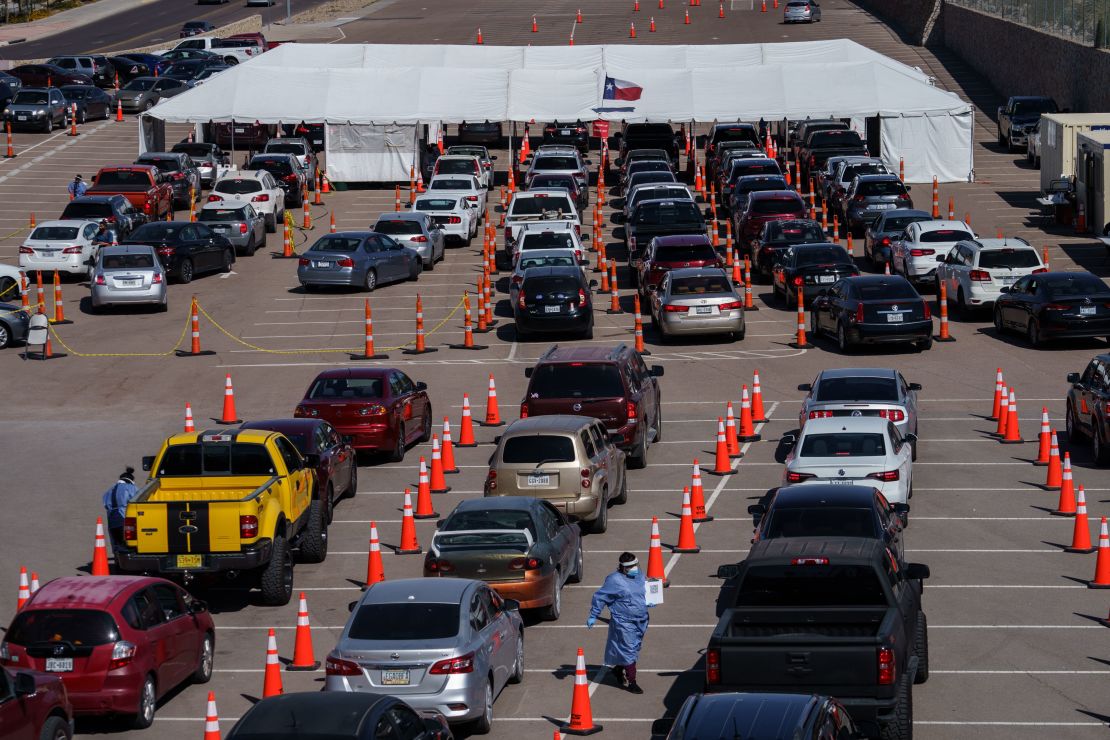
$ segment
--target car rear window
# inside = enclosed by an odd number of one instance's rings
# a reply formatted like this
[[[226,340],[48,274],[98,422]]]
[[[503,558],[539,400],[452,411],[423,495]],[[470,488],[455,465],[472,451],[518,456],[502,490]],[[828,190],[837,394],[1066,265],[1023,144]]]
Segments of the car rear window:
[[[795,264],[799,266],[810,265],[846,263],[852,264],[852,259],[843,248],[835,246],[828,247],[796,249]]]
[[[495,509],[493,510],[480,510],[458,511],[450,515],[441,528],[439,532],[446,532],[476,530],[528,530],[535,539],[536,533],[535,525],[530,514],[527,510],[509,510]],[[513,438],[510,442],[517,439],[528,439],[530,438]],[[543,439],[564,439],[564,438],[548,438]]]
[[[805,435],[801,446],[800,457],[867,457],[885,455],[885,435],[877,433],[863,433],[840,432],[832,434],[819,434]]]
[[[818,508],[791,508],[773,509],[765,533],[765,538],[799,537],[857,537],[872,538],[876,536],[875,514],[872,510],[864,508],[834,507],[823,505]]]
[[[884,165],[877,163],[866,163],[856,165],[846,166],[840,178],[841,182],[845,182],[850,183],[857,175],[882,174],[886,174],[886,169]]]
[[[716,142],[729,141],[746,141],[757,142],[758,135],[753,127],[731,127],[727,128],[717,128],[714,132]]]
[[[662,187],[660,188],[646,188],[635,191],[631,194],[632,207],[644,200],[668,199],[687,200],[693,202],[690,194],[684,187]]]
[[[450,179],[437,179],[433,180],[429,187],[430,190],[472,190],[475,186],[470,180]]]
[[[323,378],[315,380],[307,395],[308,399],[339,398],[381,398],[383,385],[381,378]]]
[[[149,269],[154,267],[154,259],[152,254],[117,254],[117,255],[105,254],[102,258],[102,269]]]
[[[430,198],[424,198],[416,200],[415,210],[422,211],[445,211],[454,210],[458,199]]]
[[[79,229],[74,227],[46,226],[42,226],[35,229],[29,238],[32,240],[72,240],[77,238]]]
[[[690,295],[720,293],[727,293],[732,291],[727,279],[723,276],[707,276],[685,277],[672,280],[670,291],[672,295]]]
[[[574,214],[575,211],[567,195],[538,193],[529,197],[515,198],[510,208],[510,216],[521,216],[542,215],[546,213],[552,213],[561,212],[565,214]]]
[[[773,177],[769,178],[762,178],[750,180],[741,180],[736,183],[736,190],[741,193],[770,190],[780,190],[788,188],[784,179],[780,177]]]
[[[734,182],[741,177],[763,174],[780,174],[781,170],[777,164],[772,162],[756,162],[754,163],[742,159],[735,160],[730,172],[730,180]]]
[[[669,161],[647,160],[637,161],[630,164],[627,171],[631,174],[642,172],[650,172],[655,171],[672,172]]]
[[[109,170],[99,173],[96,179],[95,186],[107,186],[133,188],[145,190],[151,186],[150,176],[146,170],[137,171],[127,170]]]
[[[231,194],[248,194],[258,192],[263,189],[261,184],[258,180],[240,179],[227,179],[217,182],[213,188],[214,192],[221,192]]]
[[[473,161],[448,159],[439,159],[436,165],[436,172],[440,174],[473,174],[475,171],[475,166]]]
[[[637,206],[634,216],[634,223],[641,225],[699,224],[703,221],[702,216],[696,205],[689,201],[674,200],[657,203],[647,202]]]
[[[552,298],[563,297],[576,297],[583,286],[574,278],[567,276],[543,276],[541,277],[526,278],[521,289],[522,293],[525,297],[538,299],[542,297]]]
[[[140,243],[146,240],[168,240],[172,241],[187,224],[172,222],[153,222],[142,225],[130,234],[128,241],[132,243]]]
[[[575,262],[573,258],[569,256],[557,255],[546,255],[538,257],[522,257],[518,266],[518,270],[522,272],[530,268],[543,267],[568,266],[574,266]]]
[[[357,237],[353,238],[349,237],[331,236],[320,238],[308,251],[317,252],[337,252],[350,254],[357,252],[362,243],[362,239]]]
[[[378,233],[390,235],[399,235],[403,236],[414,235],[419,235],[423,233],[422,227],[420,223],[415,221],[402,219],[384,220],[378,221],[373,230]]]
[[[393,604],[367,604],[359,607],[351,624],[348,635],[352,640],[390,641],[424,641],[451,638],[458,634],[460,609],[458,604],[431,603],[397,603]]]
[[[702,245],[659,245],[655,248],[653,260],[661,262],[680,262],[703,261],[714,261],[718,255],[710,244]]]
[[[111,206],[106,203],[85,203],[75,202],[67,205],[64,210],[61,216],[62,219],[94,219],[106,218],[114,215]]]
[[[900,181],[894,180],[877,180],[879,181],[861,182],[856,191],[856,195],[871,196],[879,196],[900,195],[905,194],[905,187]]]
[[[271,143],[266,145],[266,152],[291,154],[301,156],[306,155],[306,148],[304,144],[292,142],[285,142],[281,143]]]
[[[816,131],[809,139],[808,144],[809,148],[836,147],[863,147],[863,142],[858,133],[848,130],[839,129],[839,130]]]
[[[1043,113],[1055,113],[1057,109],[1055,102],[1048,99],[1016,101],[1013,110],[1013,115],[1022,116]]]
[[[920,299],[920,296],[908,282],[900,280],[883,283],[870,283],[856,284],[856,288],[862,300],[907,300]]]
[[[887,217],[883,223],[883,232],[898,232],[903,230],[910,224],[917,222],[930,220],[930,216],[903,216],[899,217]]]
[[[126,91],[147,91],[152,89],[158,80],[151,78],[138,78],[127,83],[122,89]]]
[[[502,461],[509,464],[528,464],[572,462],[576,459],[573,443],[570,437],[553,435],[528,435],[511,437],[506,441],[502,454]]]
[[[837,377],[822,379],[819,383],[815,400],[821,402],[873,401],[882,402],[898,402],[897,381],[893,378],[863,377]]]
[[[203,222],[230,222],[246,220],[246,213],[245,208],[220,208],[212,209],[206,208],[201,211],[199,220]]]
[[[787,214],[797,216],[802,216],[805,212],[805,207],[799,200],[780,198],[753,199],[750,205],[750,212],[763,215],[782,214]]]
[[[33,609],[19,612],[5,635],[5,640],[19,646],[29,646],[36,643],[69,642],[76,647],[99,646],[119,640],[119,630],[112,616],[107,612],[91,609]]]
[[[144,157],[140,157],[137,163],[147,165],[151,165],[156,167],[163,172],[171,172],[181,170],[180,162],[174,158]]]
[[[972,239],[973,235],[965,231],[954,229],[939,229],[941,230],[924,231],[920,237],[920,242],[925,243],[952,242],[968,239]]]
[[[531,187],[536,188],[549,188],[549,187],[570,189],[576,187],[576,182],[572,175],[552,174],[546,175],[538,175],[532,180]]]
[[[823,565],[773,565],[752,567],[745,574],[736,596],[736,606],[795,607],[835,607],[886,606],[886,598],[878,576],[872,568],[867,566],[827,564]]]
[[[769,240],[780,242],[796,243],[819,242],[825,240],[826,236],[817,224],[806,224],[802,225],[794,223],[782,225],[773,223],[768,230],[767,234]]]
[[[656,183],[672,183],[677,181],[673,173],[662,171],[654,172],[637,172],[630,175],[628,181],[629,187],[633,187],[637,185]]]
[[[156,472],[157,476],[194,476],[215,475],[270,476],[275,474],[275,469],[268,450],[262,444],[230,443],[189,443],[168,446]]]
[[[521,238],[521,250],[542,249],[560,249],[564,248],[571,249],[575,248],[574,236],[569,232],[525,232]]]
[[[1072,276],[1058,276],[1044,279],[1047,294],[1050,299],[1063,298],[1075,298],[1090,295],[1107,293],[1108,289],[1105,283],[1091,275],[1076,275]]]
[[[290,161],[267,158],[255,158],[248,164],[248,169],[262,169],[279,176],[285,176],[293,173],[293,169]]]
[[[577,159],[573,157],[559,157],[547,156],[538,158],[534,162],[532,168],[535,171],[552,170],[576,170],[580,168]]]
[[[586,363],[543,364],[535,369],[529,389],[529,398],[534,399],[567,398],[618,398],[625,394],[619,371],[615,365]]]
[[[1024,249],[1003,248],[1001,249],[984,249],[979,252],[978,266],[983,269],[1004,268],[1035,268],[1041,265],[1040,259],[1034,249]]]

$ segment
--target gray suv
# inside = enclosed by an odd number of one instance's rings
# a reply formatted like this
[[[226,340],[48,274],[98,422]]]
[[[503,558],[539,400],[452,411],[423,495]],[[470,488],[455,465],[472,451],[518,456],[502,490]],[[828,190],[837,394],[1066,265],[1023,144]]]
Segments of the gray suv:
[[[200,172],[188,154],[177,152],[148,152],[141,155],[135,160],[135,164],[144,165],[149,165],[157,167],[170,183],[173,190],[173,204],[175,208],[189,208],[192,197],[199,197],[201,190],[201,177]]]
[[[221,201],[205,204],[197,215],[197,221],[206,225],[219,235],[227,238],[239,255],[253,256],[257,249],[266,247],[266,220],[264,214],[257,211],[248,203],[237,203],[233,201]]]
[[[869,226],[879,219],[885,211],[900,209],[913,209],[913,204],[908,192],[910,188],[901,181],[897,175],[860,175],[855,178],[842,199],[843,213],[843,221],[856,238],[862,237]]]
[[[12,128],[37,128],[49,133],[57,126],[64,127],[67,121],[69,107],[61,91],[56,88],[21,88],[14,96],[3,112],[4,121],[11,123]]]

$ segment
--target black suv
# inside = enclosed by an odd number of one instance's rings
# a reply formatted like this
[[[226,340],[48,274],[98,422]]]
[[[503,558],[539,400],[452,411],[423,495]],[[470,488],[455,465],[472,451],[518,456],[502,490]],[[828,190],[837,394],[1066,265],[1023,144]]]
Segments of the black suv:
[[[557,414],[569,414],[595,417],[604,423],[609,434],[618,434],[624,440],[620,447],[628,452],[628,468],[645,468],[649,444],[662,441],[661,397],[658,380],[663,374],[663,367],[656,365],[648,369],[640,355],[627,345],[622,344],[612,348],[580,346],[570,347],[553,346],[539,358],[536,365],[524,371],[530,380],[520,411],[521,418]]]
[[[586,124],[579,120],[574,123],[561,123],[557,120],[545,125],[543,131],[543,143],[548,144],[565,144],[574,146],[584,155],[589,149],[589,132]]]
[[[533,333],[576,332],[584,339],[592,339],[594,326],[593,317],[592,290],[579,266],[532,267],[525,270],[517,301],[513,307],[517,340],[523,340]]]
[[[1104,466],[1110,463],[1110,399],[1110,354],[1101,354],[1092,359],[1083,373],[1069,373],[1066,381],[1072,384],[1067,396],[1066,426],[1069,444],[1090,439],[1096,465]]]

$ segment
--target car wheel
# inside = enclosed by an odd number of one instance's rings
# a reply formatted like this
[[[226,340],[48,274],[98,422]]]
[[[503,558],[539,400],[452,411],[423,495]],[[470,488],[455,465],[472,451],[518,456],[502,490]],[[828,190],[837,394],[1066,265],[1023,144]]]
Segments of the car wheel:
[[[646,432],[642,436],[635,453],[628,456],[627,461],[628,468],[635,469],[642,469],[646,467],[648,454],[648,444]]]
[[[552,580],[552,586],[551,603],[542,610],[542,619],[546,621],[557,621],[561,613],[561,589],[559,581],[559,574],[557,570],[553,575]]]
[[[271,213],[272,214],[264,214],[264,218],[265,230],[268,233],[276,233],[276,218],[275,214]]]
[[[821,334],[821,330],[817,318],[816,312],[810,311],[810,333],[815,338],[819,338]]]
[[[434,248],[433,246],[432,255],[428,262],[423,265],[423,269],[430,272],[435,270],[435,265]]]
[[[263,603],[268,606],[282,606],[288,604],[291,598],[293,589],[293,564],[285,536],[281,534],[276,534],[273,538],[271,560],[262,570],[260,580],[260,586]]]
[[[594,335],[594,330],[592,322],[588,327],[583,333],[582,338],[585,340],[592,340]]]
[[[144,104],[143,109],[145,111],[149,111],[153,106],[153,102],[149,100]]]
[[[580,542],[576,555],[575,568],[573,572],[569,575],[567,579],[569,583],[579,583],[582,581],[584,574],[584,553],[583,548]]]
[[[1001,336],[1005,330],[1000,310],[996,307],[993,313],[993,321],[996,332]]]
[[[48,116],[44,125],[46,133],[51,133],[53,129],[54,123],[52,116]]]
[[[328,545],[327,518],[327,502],[320,500],[313,500],[310,506],[308,523],[301,539],[299,553],[301,562],[312,563],[319,563],[324,561],[327,555]]]
[[[1000,127],[997,130],[997,142],[1001,147],[1005,142],[1005,138],[1002,133]]]
[[[837,344],[840,352],[846,354],[850,352],[852,347],[848,339],[846,329],[842,323],[838,325],[837,332]]]
[[[599,510],[597,515],[594,520],[585,523],[586,530],[592,534],[602,534],[607,530],[608,510],[609,502],[607,496],[607,491],[603,490],[602,499],[599,505]]]
[[[880,725],[879,740],[911,740],[913,733],[913,722],[911,680],[902,680],[898,689],[896,703],[892,717]]]
[[[193,683],[198,684],[204,684],[210,682],[213,672],[214,640],[211,633],[206,633],[203,639],[197,667],[193,675]]]
[[[492,678],[486,684],[484,696],[483,714],[473,723],[472,730],[472,734],[483,735],[487,734],[491,731],[493,723],[493,699],[494,701]]]
[[[1035,320],[1031,319],[1028,323],[1026,331],[1026,338],[1031,348],[1036,348],[1040,345],[1041,341],[1039,329]]]
[[[377,277],[375,269],[369,269],[364,280],[364,287],[366,291],[373,292],[377,285]]]
[[[188,284],[193,280],[194,274],[194,269],[192,261],[188,259],[181,262],[178,272],[178,282],[182,284]]]
[[[1076,443],[1085,439],[1087,435],[1079,425],[1074,406],[1069,402],[1065,420],[1067,437],[1069,442]]]
[[[612,504],[617,505],[625,504],[628,499],[627,474],[623,480],[618,494],[611,500]]]
[[[432,431],[431,415],[430,412],[425,412],[422,421],[422,428],[421,436],[418,441],[420,443],[426,443],[431,439]]]
[[[913,680],[915,684],[923,684],[928,680],[929,674],[929,653],[927,623],[927,617],[923,611],[919,611],[918,616],[918,623],[915,635],[914,650],[915,654],[918,659],[918,666]]]
[[[85,124],[87,121],[87,111],[83,110],[80,114],[78,121],[79,124]]]
[[[1091,435],[1092,451],[1092,455],[1096,464],[1100,466],[1105,466],[1110,460],[1110,452],[1102,439],[1102,435],[1099,429],[1099,425],[1097,422],[1093,424],[1093,430]]]
[[[39,734],[40,740],[70,740],[72,736],[69,725],[63,717],[53,716],[46,719]]]
[[[915,347],[918,352],[931,350],[933,343],[933,339],[929,337],[915,343]]]
[[[968,321],[971,317],[971,309],[966,300],[962,287],[958,290],[956,311],[958,318],[962,321]]]
[[[145,679],[140,691],[139,701],[137,711],[132,720],[131,724],[134,729],[147,729],[153,724],[156,707],[156,692],[155,681],[153,675],[148,675]]]
[[[395,446],[389,457],[389,462],[399,462],[403,461],[406,449],[403,427],[403,425],[397,429],[395,434],[396,440]]]
[[[661,407],[657,407],[655,422],[655,433],[653,437],[652,443],[660,443],[663,439],[663,432],[662,425],[663,421]]]
[[[6,323],[0,322],[0,349],[4,349],[8,347],[11,342],[12,335]]]
[[[239,254],[246,256],[252,256],[258,248],[252,235],[249,239],[247,244],[244,248]]]
[[[508,680],[509,684],[517,684],[521,683],[524,677],[524,636],[521,631],[518,636],[516,655],[514,662],[513,671]]]
[[[233,249],[225,249],[223,253],[223,262],[221,271],[225,273],[231,273],[234,260]]]
[[[418,280],[423,270],[423,261],[418,257],[412,261],[413,263],[409,277],[410,282]]]
[[[357,493],[358,476],[357,459],[352,459],[351,472],[347,489],[345,490],[343,498],[354,497]]]
[[[20,293],[17,281],[13,278],[5,276],[0,278],[0,301],[10,302],[19,297]]]

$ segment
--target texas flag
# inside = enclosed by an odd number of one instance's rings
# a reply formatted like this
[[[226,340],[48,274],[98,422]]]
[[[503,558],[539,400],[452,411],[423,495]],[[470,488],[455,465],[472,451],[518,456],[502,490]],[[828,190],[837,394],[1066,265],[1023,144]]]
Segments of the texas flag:
[[[608,100],[621,100],[634,101],[640,99],[643,90],[642,87],[632,82],[606,77],[603,99]]]

